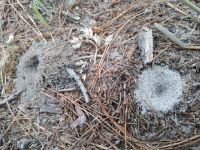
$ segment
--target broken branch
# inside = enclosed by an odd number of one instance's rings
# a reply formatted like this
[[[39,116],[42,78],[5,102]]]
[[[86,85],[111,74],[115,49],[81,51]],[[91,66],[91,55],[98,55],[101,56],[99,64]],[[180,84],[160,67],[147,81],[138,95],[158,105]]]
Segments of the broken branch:
[[[194,11],[198,13],[199,15],[200,13],[200,8],[198,7],[189,0],[183,0],[183,3],[189,7]]]
[[[181,47],[187,49],[200,50],[200,46],[187,45],[181,41],[170,32],[165,28],[161,25],[157,23],[155,23],[154,26],[161,32],[166,36],[172,41]]]
[[[74,79],[77,83],[78,87],[79,86],[82,93],[85,99],[85,102],[88,103],[90,101],[87,89],[85,87],[80,78],[75,72],[73,69],[67,68],[67,71],[70,77]]]
[[[85,124],[86,121],[86,117],[83,111],[77,106],[75,106],[75,109],[78,115],[78,118],[69,126],[73,129],[75,128],[79,125],[81,125]]]
[[[13,94],[7,98],[0,102],[0,106],[5,104],[10,101],[16,99],[22,92],[23,91],[18,91],[20,92],[17,92]]]

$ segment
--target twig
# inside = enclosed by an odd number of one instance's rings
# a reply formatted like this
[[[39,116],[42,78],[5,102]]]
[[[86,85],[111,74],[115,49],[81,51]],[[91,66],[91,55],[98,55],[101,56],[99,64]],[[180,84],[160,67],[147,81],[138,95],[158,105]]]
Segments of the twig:
[[[151,60],[153,61],[158,57],[171,46],[171,44],[169,45],[165,48]]]
[[[22,92],[23,91],[18,91],[20,92],[17,92],[13,94],[7,98],[0,102],[0,106],[5,104],[10,101],[16,99]]]
[[[184,12],[174,5],[169,2],[165,2],[167,5],[179,13],[186,16],[194,21],[199,24],[200,22],[198,19],[199,18],[192,17],[194,16],[189,16]]]
[[[72,87],[70,88],[58,90],[55,91],[59,92],[68,92],[76,90],[76,87]]]
[[[85,114],[79,107],[75,106],[75,109],[79,117],[69,126],[73,129],[80,125],[82,125],[86,123],[86,118]]]
[[[191,9],[199,14],[200,14],[200,8],[198,7],[189,0],[183,0],[183,3],[191,8]]]
[[[178,67],[180,68],[185,67],[194,63],[200,60],[200,58],[198,57],[196,57],[192,59],[183,64]]]
[[[176,6],[169,2],[165,2],[168,6],[172,8],[178,12],[183,15],[188,15],[186,13],[181,10]]]
[[[196,134],[198,135],[195,135],[189,138],[185,139],[184,139],[181,141],[166,145],[159,147],[159,149],[161,149],[174,148],[180,145],[183,145],[189,142],[193,143],[191,142],[194,141],[199,141],[200,139],[200,135]]]
[[[122,17],[126,14],[136,6],[136,4],[134,4],[131,6],[126,10],[111,20],[109,21],[105,24],[100,27],[102,29],[104,29],[112,24],[113,22],[121,17]]]
[[[165,28],[161,25],[157,23],[155,23],[154,26],[161,32],[166,36],[172,41],[181,47],[187,49],[200,50],[200,46],[187,45],[181,41],[170,32]]]
[[[82,93],[85,99],[85,102],[88,103],[90,101],[87,89],[85,87],[80,78],[75,72],[73,69],[67,68],[67,71],[70,77],[74,79],[77,83],[78,87],[79,86]]]
[[[174,35],[161,25],[157,23],[154,24],[157,29],[165,35],[171,40],[175,43],[179,45],[181,47],[186,47],[185,43],[184,43],[174,36]]]
[[[95,57],[96,56],[94,55],[85,55],[87,56],[82,56],[76,57],[73,59],[72,60],[72,61],[76,61],[84,59],[87,59]],[[96,57],[101,58],[103,56],[101,55],[97,55]]]

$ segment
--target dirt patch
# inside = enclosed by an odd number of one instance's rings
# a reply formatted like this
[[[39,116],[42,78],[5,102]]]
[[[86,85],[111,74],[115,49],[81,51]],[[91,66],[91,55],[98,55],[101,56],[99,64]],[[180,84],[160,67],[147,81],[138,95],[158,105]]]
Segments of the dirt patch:
[[[159,112],[166,112],[171,110],[175,104],[178,104],[182,97],[184,86],[185,85],[184,80],[181,79],[180,74],[169,69],[165,66],[163,67],[157,66],[153,66],[153,68],[150,68],[142,72],[141,76],[139,78],[137,83],[138,87],[135,91],[135,95],[137,100],[141,105],[142,107],[143,113],[147,112],[147,110],[151,110]]]
[[[67,77],[68,75],[66,71],[61,74],[57,72],[58,69],[64,66],[66,67],[68,64],[69,57],[72,56],[74,50],[73,49],[69,44],[63,44],[63,42],[59,41],[57,43],[53,42],[49,41],[51,42],[35,42],[19,60],[19,64],[17,65],[17,69],[16,90],[19,91],[24,91],[21,96],[21,103],[26,105],[27,102],[30,108],[30,105],[37,106],[41,105],[44,101],[45,96],[40,93],[40,92],[46,88],[51,85],[53,89],[58,90],[58,89],[62,89],[64,88],[72,82],[65,83],[67,82]],[[65,87],[61,86],[65,84]]]

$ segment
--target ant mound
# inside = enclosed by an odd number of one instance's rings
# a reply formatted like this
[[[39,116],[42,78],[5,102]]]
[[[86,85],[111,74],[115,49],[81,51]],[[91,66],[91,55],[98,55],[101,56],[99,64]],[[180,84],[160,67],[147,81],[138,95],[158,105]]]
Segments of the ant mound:
[[[44,101],[46,101],[47,97],[40,93],[46,88],[48,83],[50,79],[49,78],[51,77],[53,81],[52,80],[53,84],[55,79],[54,74],[57,78],[56,79],[58,78],[56,73],[59,68],[65,65],[68,65],[68,61],[71,56],[72,56],[73,52],[73,48],[68,44],[63,44],[63,41],[57,41],[57,43],[55,43],[50,41],[46,43],[44,42],[34,42],[30,48],[23,54],[19,61],[19,63],[17,66],[17,70],[16,87],[17,91],[23,91],[20,98],[22,104],[30,105],[34,107],[39,105],[43,105]],[[65,73],[61,74],[59,80],[64,81],[68,79],[66,79],[68,75],[65,71]],[[61,82],[56,82],[56,87],[51,87],[55,89],[56,89],[57,86],[63,88],[60,84],[64,84]]]
[[[185,83],[178,72],[171,70],[167,67],[154,66],[153,68],[150,68],[142,72],[142,73],[139,77],[137,84],[137,87],[134,92],[135,96],[137,102],[141,105],[143,114],[149,110],[153,110],[153,111],[166,113],[173,109],[173,106],[179,103],[181,100]]]

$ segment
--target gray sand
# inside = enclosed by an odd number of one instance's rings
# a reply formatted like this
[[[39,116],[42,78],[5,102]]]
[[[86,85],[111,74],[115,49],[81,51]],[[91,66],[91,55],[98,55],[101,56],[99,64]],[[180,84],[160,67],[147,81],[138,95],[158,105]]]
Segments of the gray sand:
[[[73,53],[73,49],[69,44],[65,44],[64,45],[62,41],[57,41],[57,43],[51,42],[36,42],[32,44],[32,45],[21,58],[20,57],[19,63],[17,66],[17,72],[16,87],[17,91],[24,91],[21,95],[21,103],[27,103],[33,105],[33,106],[37,105],[37,106],[43,103],[45,98],[40,92],[44,88],[46,87],[46,84],[56,83],[56,85],[51,87],[52,88],[56,90],[57,90],[57,86],[62,88],[64,83],[62,81],[66,80],[67,76],[67,72],[60,74],[58,70],[59,70],[59,68],[68,64],[69,57],[71,57]],[[59,78],[58,79],[58,74],[63,75]]]
[[[159,112],[167,112],[172,109],[174,105],[178,103],[181,99],[181,98],[183,91],[184,86],[184,82],[181,78],[180,74],[177,72],[171,70],[167,67],[154,66],[153,68],[150,68],[144,71],[143,72],[140,76],[138,80],[137,87],[134,93],[136,98],[136,101],[140,103],[141,104],[143,113],[144,113],[148,110],[151,110]]]

